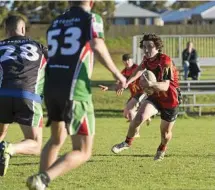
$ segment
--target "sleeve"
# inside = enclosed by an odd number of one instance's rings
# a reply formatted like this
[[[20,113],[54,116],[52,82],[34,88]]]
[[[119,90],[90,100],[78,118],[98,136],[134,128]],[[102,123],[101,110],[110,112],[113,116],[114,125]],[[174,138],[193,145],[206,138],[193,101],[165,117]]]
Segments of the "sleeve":
[[[163,62],[162,77],[163,80],[173,80],[174,76],[173,78],[173,67],[174,67],[171,59],[169,58],[171,57],[165,56],[164,55]]]
[[[91,26],[91,30],[90,28],[91,34],[91,39],[96,38],[100,38],[104,39],[104,30],[103,21],[101,17],[102,16],[100,16],[97,14],[92,13]]]

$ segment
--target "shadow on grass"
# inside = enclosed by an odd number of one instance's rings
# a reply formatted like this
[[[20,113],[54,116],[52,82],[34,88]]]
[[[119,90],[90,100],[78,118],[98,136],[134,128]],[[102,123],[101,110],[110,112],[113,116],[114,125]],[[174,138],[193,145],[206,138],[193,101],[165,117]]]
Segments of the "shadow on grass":
[[[111,85],[115,83],[114,81],[106,81],[100,80],[102,81],[91,81],[91,87],[98,87],[98,85]]]
[[[130,154],[96,154],[92,156],[95,157],[154,157],[154,155],[146,154],[132,154],[134,155]]]
[[[119,118],[123,117],[122,110],[106,109],[96,109],[94,110],[96,118]],[[45,109],[43,110],[44,112],[44,117],[47,117],[47,113]]]
[[[182,157],[187,158],[185,157],[197,158],[201,158],[199,157],[204,158],[208,158],[213,157],[214,159],[215,155],[214,154],[210,154],[206,155],[202,154],[189,154],[191,155],[187,154],[182,154],[184,155],[180,154],[172,154],[164,156],[167,157]]]
[[[24,163],[12,163],[9,165],[14,166],[22,166],[35,165],[39,165],[39,162],[33,162],[35,163],[30,162],[26,162]]]
[[[118,110],[110,109],[106,110],[108,109],[95,109],[95,116],[98,118],[107,118],[111,117],[112,118],[116,118],[123,117],[122,112],[122,110]]]
[[[134,155],[130,154],[96,154],[92,156],[95,157],[154,157],[154,153],[153,155],[151,154],[132,154]],[[203,155],[197,154],[184,155],[178,154],[180,155],[176,154],[166,154],[165,157],[170,157],[168,158],[177,157],[184,157],[199,158],[199,157],[208,158],[213,157],[214,159],[215,155],[213,154],[204,155],[202,154]]]

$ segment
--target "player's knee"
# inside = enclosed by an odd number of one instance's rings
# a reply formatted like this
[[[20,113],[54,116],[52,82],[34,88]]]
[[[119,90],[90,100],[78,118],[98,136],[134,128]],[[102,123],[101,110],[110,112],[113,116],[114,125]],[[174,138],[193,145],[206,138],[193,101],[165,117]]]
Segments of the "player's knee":
[[[123,111],[123,116],[126,118],[128,118],[129,111],[125,108]]]
[[[145,122],[149,119],[151,118],[147,115],[143,115],[145,114],[141,115],[141,121],[144,122]]]
[[[65,156],[65,160],[68,164],[68,167],[73,167],[74,155],[75,153],[75,158],[78,159],[79,163],[79,164],[83,164],[88,161],[91,157],[92,154],[91,151],[75,150],[73,150],[73,151],[69,153]]]
[[[51,144],[55,146],[61,147],[63,145],[64,141],[64,139],[60,137],[53,138],[53,136],[50,140]]]
[[[124,110],[124,117],[130,120],[130,121],[134,119],[135,115],[135,114],[133,110],[126,110],[128,109]]]
[[[132,121],[133,120],[135,116],[135,112],[133,110],[129,110],[129,117]]]
[[[35,155],[40,155],[42,150],[42,139],[38,139],[34,141],[36,142],[35,150]]]
[[[172,132],[171,131],[167,131],[165,132],[164,132],[161,134],[163,138],[167,140],[171,139],[172,135]]]
[[[85,152],[85,161],[91,160],[90,159],[92,155],[92,151],[89,151]]]
[[[92,155],[91,151],[83,151],[81,152],[82,156],[81,155],[82,159],[83,164],[84,163],[90,160],[90,159]]]
[[[32,154],[39,156],[41,154],[42,148],[42,143],[40,143],[36,141],[35,142],[35,146],[33,148]]]
[[[41,147],[36,147],[34,150],[34,155],[39,156],[40,155],[42,150]]]

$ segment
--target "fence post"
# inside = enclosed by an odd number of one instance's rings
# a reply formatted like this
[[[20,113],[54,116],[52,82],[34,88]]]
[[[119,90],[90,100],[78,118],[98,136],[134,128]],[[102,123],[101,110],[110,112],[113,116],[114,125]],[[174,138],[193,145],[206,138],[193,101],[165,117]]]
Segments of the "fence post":
[[[178,56],[180,63],[179,65],[183,64],[182,63],[182,50],[183,52],[182,47],[183,49],[182,44],[182,36],[178,36],[179,45],[178,49],[179,47],[178,53],[180,54],[178,55],[179,57]]]
[[[132,51],[133,57],[133,59],[134,63],[138,64],[137,59],[138,55],[137,50],[137,36],[133,36],[132,43],[132,49],[133,53]]]

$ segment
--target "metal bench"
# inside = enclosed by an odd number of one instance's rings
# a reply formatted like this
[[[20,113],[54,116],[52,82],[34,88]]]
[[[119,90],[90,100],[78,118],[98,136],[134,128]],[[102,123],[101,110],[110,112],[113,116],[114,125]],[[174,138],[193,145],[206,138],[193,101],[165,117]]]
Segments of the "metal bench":
[[[215,107],[215,103],[214,102],[208,103],[197,103],[196,96],[199,95],[215,95],[215,88],[212,89],[207,91],[204,90],[200,91],[182,91],[183,102],[179,107],[185,110],[183,111],[186,112],[190,112],[190,108],[196,108],[197,106],[198,110],[198,115],[201,116],[202,114],[202,108],[205,107]]]
[[[180,82],[180,87],[182,91],[187,91],[185,92],[190,91],[215,91],[215,80],[203,80],[201,81],[180,81],[179,84]]]

